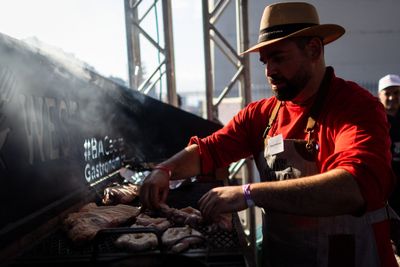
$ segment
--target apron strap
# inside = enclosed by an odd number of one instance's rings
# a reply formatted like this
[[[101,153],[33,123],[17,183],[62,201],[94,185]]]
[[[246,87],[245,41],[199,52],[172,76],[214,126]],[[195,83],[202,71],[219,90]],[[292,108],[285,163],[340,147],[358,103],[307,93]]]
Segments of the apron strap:
[[[272,111],[271,116],[270,116],[268,124],[264,131],[263,136],[264,140],[265,139],[271,127],[275,120],[280,107],[282,102],[278,100],[275,106]]]
[[[311,108],[307,123],[306,130],[310,135],[313,130],[315,126],[318,115],[321,110],[328,91],[329,83],[333,76],[333,68],[327,67],[324,77],[322,81],[315,100]],[[263,133],[263,138],[265,139],[269,132],[277,116],[277,114],[282,103],[279,99],[273,109],[267,125]]]
[[[307,123],[305,131],[306,132],[308,136],[307,138],[307,142],[306,146],[307,150],[314,152],[316,148],[313,144],[314,141],[311,137],[311,135],[314,130],[315,125],[323,105],[326,99],[327,94],[329,86],[329,82],[330,82],[333,76],[333,68],[331,67],[327,67],[325,73],[325,74],[318,91],[316,97],[310,110],[310,112]]]
[[[388,218],[391,219],[400,221],[400,218],[398,214],[387,204],[385,207],[386,207],[387,215]]]
[[[373,224],[386,220],[390,218],[388,212],[391,212],[388,210],[388,206],[386,206],[376,210],[368,212],[364,215],[366,219],[369,224]]]
[[[306,132],[307,132],[311,133],[315,127],[316,121],[319,115],[327,95],[329,84],[333,76],[333,68],[331,67],[327,67],[326,70],[324,77],[322,81],[316,97],[312,106],[310,112],[308,119],[306,128]]]

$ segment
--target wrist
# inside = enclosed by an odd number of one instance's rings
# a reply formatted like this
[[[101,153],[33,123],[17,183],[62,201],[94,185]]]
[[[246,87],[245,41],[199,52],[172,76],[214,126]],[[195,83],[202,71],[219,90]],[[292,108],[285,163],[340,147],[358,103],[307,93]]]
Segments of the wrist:
[[[250,185],[251,184],[245,184],[243,185],[242,186],[242,187],[244,198],[248,207],[251,208],[249,207],[254,207],[255,205],[255,204],[251,196]]]
[[[153,170],[160,170],[166,173],[167,174],[169,179],[172,177],[172,169],[164,165],[157,165],[153,167]]]

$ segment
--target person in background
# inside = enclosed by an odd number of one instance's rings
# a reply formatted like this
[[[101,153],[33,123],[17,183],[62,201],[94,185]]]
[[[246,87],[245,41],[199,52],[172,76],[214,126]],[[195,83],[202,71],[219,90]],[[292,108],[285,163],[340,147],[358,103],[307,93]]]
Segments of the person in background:
[[[381,102],[384,106],[387,114],[387,118],[391,126],[390,130],[391,144],[392,162],[392,166],[395,173],[398,179],[400,178],[400,114],[399,110],[400,104],[400,76],[393,74],[389,74],[379,79],[378,90],[378,95]],[[397,214],[400,214],[400,188],[397,181],[397,185],[394,190],[389,199],[389,203],[394,210],[395,210]]]
[[[325,46],[342,36],[346,30],[337,24],[320,24],[317,12],[312,4],[301,2],[286,2],[269,5],[265,8],[261,19],[258,43],[243,53],[258,53],[274,96],[251,103],[234,116],[232,120],[220,130],[205,138],[192,137],[187,147],[158,165],[146,178],[141,188],[140,199],[144,208],[157,209],[168,197],[169,181],[210,173],[242,158],[253,156],[260,174],[261,182],[242,185],[216,187],[204,194],[199,201],[199,208],[205,220],[216,221],[222,214],[240,211],[255,205],[263,209],[263,266],[397,266],[389,235],[389,215],[386,203],[395,179],[391,166],[389,127],[384,108],[377,98],[353,82],[344,80],[336,76],[333,68],[325,65],[324,52]]]
[[[394,209],[397,214],[400,214],[400,186],[399,182],[400,174],[400,113],[399,109],[400,105],[400,75],[388,74],[380,79],[378,85],[378,95],[381,102],[384,106],[387,114],[387,118],[391,126],[390,130],[392,161],[392,167],[397,177],[397,182],[395,187],[389,198],[389,205]],[[400,248],[400,226],[398,221],[394,220],[392,224],[391,234],[397,248]]]

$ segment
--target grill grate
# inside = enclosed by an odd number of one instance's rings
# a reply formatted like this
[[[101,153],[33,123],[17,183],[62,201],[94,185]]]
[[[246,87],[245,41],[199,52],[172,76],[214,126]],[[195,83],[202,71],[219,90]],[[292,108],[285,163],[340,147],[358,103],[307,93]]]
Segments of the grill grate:
[[[63,231],[60,230],[48,236],[30,250],[25,253],[21,258],[35,258],[40,257],[44,258],[49,257],[65,257],[84,256],[91,257],[94,251],[94,246],[90,244],[78,247],[73,245]],[[197,229],[205,236],[206,241],[198,244],[192,245],[188,252],[189,254],[191,250],[207,250],[212,251],[225,250],[240,249],[239,245],[239,241],[235,231],[223,231],[221,230],[212,232],[208,232],[206,227],[201,226]],[[114,246],[114,241],[122,234],[116,234],[110,233],[103,237],[98,244],[98,251],[99,255],[104,254],[108,254],[121,253],[121,249]],[[152,250],[145,253],[151,254]]]
[[[164,262],[164,255],[170,254],[161,247],[156,249],[142,252],[137,252],[125,251],[115,246],[113,242],[123,233],[110,231],[105,234],[100,236],[97,243],[93,242],[87,245],[79,246],[74,245],[69,239],[64,231],[60,228],[42,239],[30,249],[25,251],[16,261],[13,266],[25,266],[34,263],[45,266],[53,266],[52,263],[92,262],[94,259],[98,263],[104,262],[101,266],[112,266],[103,264],[106,260],[119,261],[127,257],[135,258],[139,265],[131,265],[134,266],[154,266],[143,264],[149,260]],[[187,257],[205,262],[208,266],[245,266],[240,239],[235,227],[232,231],[217,230],[210,233],[205,225],[195,228],[204,235],[205,241],[201,243],[190,246],[190,249],[180,254]],[[201,195],[215,185],[215,184],[190,184],[182,188],[175,190],[171,190],[168,203],[171,207],[180,208],[190,206],[197,208],[197,201]],[[233,224],[240,223],[237,214],[233,214]],[[229,265],[224,264],[229,262]]]

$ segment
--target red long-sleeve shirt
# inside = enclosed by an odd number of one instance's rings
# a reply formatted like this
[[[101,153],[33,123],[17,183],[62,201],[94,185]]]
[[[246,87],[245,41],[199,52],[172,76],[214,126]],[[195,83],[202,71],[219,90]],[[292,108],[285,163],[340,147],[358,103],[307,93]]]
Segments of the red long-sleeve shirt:
[[[384,206],[394,185],[395,179],[390,166],[391,162],[389,128],[384,108],[377,98],[353,82],[348,82],[334,76],[329,87],[326,99],[315,128],[319,150],[316,164],[321,173],[337,168],[345,169],[354,176],[366,203],[366,210],[374,210]],[[262,135],[277,99],[273,97],[251,103],[237,114],[225,127],[205,138],[192,137],[189,144],[198,143],[201,157],[202,172],[207,173],[219,167],[223,167],[242,158],[258,154],[263,148],[264,141]],[[309,103],[301,106],[288,102],[284,102],[268,135],[282,134],[284,139],[306,139],[305,129],[308,117],[308,113],[314,99],[310,99]],[[397,266],[390,243],[388,221],[374,224],[376,240],[382,266]]]

